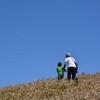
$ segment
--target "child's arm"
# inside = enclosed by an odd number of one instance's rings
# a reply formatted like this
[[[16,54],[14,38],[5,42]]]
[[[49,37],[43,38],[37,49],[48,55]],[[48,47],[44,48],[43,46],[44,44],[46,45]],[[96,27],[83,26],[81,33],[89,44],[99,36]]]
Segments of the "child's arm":
[[[58,72],[58,68],[56,68],[57,74]]]

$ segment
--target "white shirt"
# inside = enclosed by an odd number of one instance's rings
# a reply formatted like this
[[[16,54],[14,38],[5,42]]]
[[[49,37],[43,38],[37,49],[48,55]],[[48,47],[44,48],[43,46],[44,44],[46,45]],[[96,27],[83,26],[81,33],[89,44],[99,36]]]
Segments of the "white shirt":
[[[66,59],[65,57],[65,61],[69,66],[70,67],[76,67],[75,63],[75,59],[72,57],[67,57]]]

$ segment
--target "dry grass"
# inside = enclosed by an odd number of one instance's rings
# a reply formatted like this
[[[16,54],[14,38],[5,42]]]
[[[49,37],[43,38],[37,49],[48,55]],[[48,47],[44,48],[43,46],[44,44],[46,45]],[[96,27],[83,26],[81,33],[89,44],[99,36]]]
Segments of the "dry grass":
[[[0,100],[100,100],[100,73],[95,73],[97,74],[93,74],[89,75],[91,74],[80,75],[78,76],[79,80],[79,82],[77,83],[73,81],[70,81],[70,82],[66,79],[64,79],[60,81],[59,81],[56,79],[39,80],[35,82],[24,84],[23,84],[12,86],[7,87],[3,88],[0,89]]]

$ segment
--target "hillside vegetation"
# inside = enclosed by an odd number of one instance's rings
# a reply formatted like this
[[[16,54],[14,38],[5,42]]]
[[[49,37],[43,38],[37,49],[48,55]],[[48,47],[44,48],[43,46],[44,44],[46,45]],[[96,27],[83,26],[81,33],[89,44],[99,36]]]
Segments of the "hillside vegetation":
[[[79,75],[78,77],[79,81],[78,83],[74,81],[70,81],[70,82],[66,79],[64,79],[60,81],[59,82],[56,78],[54,79],[39,80],[35,82],[25,84],[21,84],[13,86],[11,86],[3,88],[0,89],[0,100],[100,100],[100,73],[95,73],[97,74],[91,74]]]

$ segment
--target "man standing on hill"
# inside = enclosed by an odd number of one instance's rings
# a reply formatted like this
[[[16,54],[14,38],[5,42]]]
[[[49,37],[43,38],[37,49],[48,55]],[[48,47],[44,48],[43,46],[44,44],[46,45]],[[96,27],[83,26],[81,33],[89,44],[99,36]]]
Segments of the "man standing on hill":
[[[71,75],[73,80],[76,80],[74,79],[78,80],[76,77],[76,73],[78,73],[77,69],[78,71],[78,66],[74,58],[72,57],[71,57],[70,53],[67,53],[66,56],[65,61],[65,65],[63,66],[66,66],[66,62],[68,64],[67,75],[68,80],[70,80],[71,79]]]

